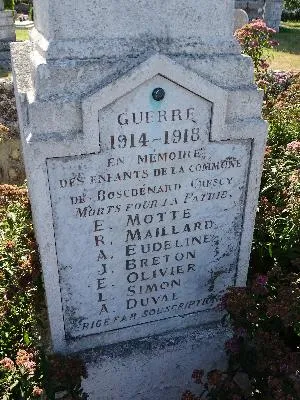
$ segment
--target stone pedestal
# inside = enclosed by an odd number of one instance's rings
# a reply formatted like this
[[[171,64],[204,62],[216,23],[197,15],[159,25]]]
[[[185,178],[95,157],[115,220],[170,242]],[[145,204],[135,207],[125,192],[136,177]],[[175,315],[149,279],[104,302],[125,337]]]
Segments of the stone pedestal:
[[[77,353],[85,360],[90,377],[82,383],[91,400],[130,399],[144,400],[178,398],[189,384],[188,379],[194,368],[212,369],[227,363],[223,346],[229,331],[221,325],[223,313],[216,307],[229,285],[244,285],[246,281],[266,136],[266,125],[260,116],[262,96],[253,83],[253,67],[250,59],[241,55],[239,47],[232,34],[234,21],[234,0],[204,0],[191,0],[187,3],[180,0],[100,0],[89,2],[70,0],[36,0],[35,5],[35,23],[30,43],[17,43],[12,46],[13,70],[24,156],[35,227],[43,268],[53,350],[69,354]]]
[[[15,36],[14,26],[13,11],[8,10],[4,10],[4,5],[2,0],[0,2],[0,66],[7,68],[10,63],[10,50],[9,46],[10,42],[15,41],[16,37]]]

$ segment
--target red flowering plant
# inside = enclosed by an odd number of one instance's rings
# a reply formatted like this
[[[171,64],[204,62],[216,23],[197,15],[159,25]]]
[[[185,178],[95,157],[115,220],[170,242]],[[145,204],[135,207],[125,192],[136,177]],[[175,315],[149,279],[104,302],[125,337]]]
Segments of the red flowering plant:
[[[85,375],[84,367],[80,361],[63,357],[56,357],[47,355],[41,338],[46,336],[43,331],[47,329],[46,311],[44,303],[44,293],[38,256],[33,230],[30,210],[26,189],[15,186],[0,185],[0,399],[7,400],[55,399],[56,392],[61,393],[60,399],[77,400],[86,398],[80,388],[81,377]]]
[[[263,108],[263,116],[268,120],[269,126],[269,131],[268,144],[272,146],[274,150],[282,152],[284,151],[288,143],[295,141],[300,141],[300,73],[290,74],[288,82],[284,90],[284,83],[281,91],[278,91],[276,96],[270,97],[267,98]]]
[[[41,377],[38,373],[35,359],[35,355],[24,350],[19,350],[17,354],[15,362],[7,357],[0,360],[0,385],[2,389],[2,400],[9,400],[22,399],[31,400],[39,398],[43,398],[44,391],[40,386]]]
[[[211,371],[205,380],[203,371],[194,371],[193,376],[196,383],[200,384],[200,394],[194,394],[188,391],[183,395],[182,400],[196,400],[206,398],[212,400],[244,400],[248,399],[263,400],[298,400],[300,396],[300,378],[299,374],[300,358],[300,272],[287,274],[278,267],[274,267],[265,275],[256,275],[247,288],[231,288],[223,298],[222,305],[228,311],[235,335],[225,343],[226,350],[229,356],[229,368],[225,371]]]
[[[252,257],[254,264],[253,268],[257,271],[266,271],[269,263],[276,261],[290,270],[294,268],[289,264],[295,259],[300,258],[300,146],[300,141],[293,141],[289,143],[280,151],[273,146],[268,146],[264,166],[262,180],[262,185],[257,216],[256,221]]]
[[[254,242],[252,256],[256,268],[265,270],[267,266],[275,261],[285,266],[290,270],[294,268],[289,264],[300,257],[300,129],[300,73],[293,75],[287,88],[280,93],[272,101],[265,102],[264,115],[269,123],[268,145],[266,149],[259,203],[254,236]]]
[[[234,288],[230,289],[224,299],[224,305],[229,313],[235,332],[233,340],[239,344],[235,347],[228,346],[231,367],[240,370],[248,375],[253,394],[251,398],[268,400],[293,399],[299,399],[300,393],[300,382],[299,378],[300,356],[300,272],[285,273],[278,267],[274,267],[265,275],[258,275],[247,288]]]
[[[205,377],[204,370],[194,370],[193,380],[200,385],[198,395],[188,391],[184,393],[182,400],[197,400],[206,398],[212,400],[300,400],[300,223],[300,74],[268,71],[265,51],[278,44],[273,42],[271,37],[275,32],[266,26],[263,21],[254,21],[237,31],[235,35],[240,42],[244,52],[253,58],[257,83],[265,92],[263,114],[269,123],[269,132],[254,237],[249,282],[246,288],[230,288],[222,301],[222,307],[226,309],[233,327],[233,337],[226,342],[225,348],[229,356],[229,364],[226,371],[212,371],[215,378],[212,385],[210,379],[210,373]]]
[[[246,398],[243,395],[243,391],[237,383],[235,383],[234,378],[229,371],[224,372],[220,370],[216,369],[209,372],[205,375],[204,370],[193,370],[192,378],[196,384],[200,386],[199,394],[195,394],[188,390],[182,395],[181,400],[202,400],[206,399],[211,400],[242,400]]]
[[[252,21],[236,31],[235,36],[239,42],[242,48],[243,53],[249,55],[253,61],[256,74],[259,74],[267,70],[269,66],[267,62],[266,51],[267,49],[271,49],[279,44],[278,42],[272,39],[272,35],[277,32],[273,29],[268,27],[263,20],[258,19],[253,21]]]
[[[263,74],[258,75],[256,82],[259,88],[264,90],[264,101],[265,99],[264,108],[264,113],[273,106],[277,98],[280,94],[288,89],[290,85],[294,82],[294,78],[295,74],[293,72],[285,71],[274,71],[270,69],[266,69]]]

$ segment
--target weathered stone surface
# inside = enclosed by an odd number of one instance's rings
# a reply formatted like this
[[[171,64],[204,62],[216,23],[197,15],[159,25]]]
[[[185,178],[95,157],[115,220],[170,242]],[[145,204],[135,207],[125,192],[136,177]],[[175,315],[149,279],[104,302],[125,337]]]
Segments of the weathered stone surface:
[[[86,352],[83,356],[87,366],[88,378],[83,381],[83,389],[90,394],[90,398],[103,400],[120,399],[135,399],[152,400],[179,399],[185,390],[192,390],[196,393],[202,389],[191,380],[191,370],[204,367],[208,370],[225,367],[224,346],[224,340],[231,334],[223,327],[218,329],[188,329],[183,331],[170,333],[162,337],[154,337],[136,341],[127,342],[114,346],[108,346],[100,353],[93,350]],[[101,379],[99,379],[99,370],[102,370]]]
[[[281,19],[283,8],[283,0],[266,0],[265,10],[264,14],[264,18],[268,26],[274,29],[278,32],[279,30]]]
[[[35,2],[35,21],[37,30],[49,44],[38,43],[39,50],[46,49],[47,57],[64,58],[69,55],[74,58],[89,54],[91,58],[97,57],[98,52],[104,50],[110,46],[113,52],[137,39],[143,43],[144,52],[150,46],[160,46],[166,39],[168,43],[176,42],[181,43],[182,50],[186,51],[188,46],[196,46],[195,39],[201,38],[201,42],[219,47],[220,42],[231,42],[231,23],[227,24],[221,22],[225,20],[229,21],[232,13],[232,0],[224,0],[222,10],[218,0],[213,0],[209,3],[204,1],[200,9],[198,0],[190,0],[188,5],[174,0],[163,2],[159,0],[154,0],[149,3],[147,0],[134,0],[132,6],[128,6],[128,1],[112,0],[93,1],[88,4],[79,1],[74,8],[73,0],[67,0],[62,2],[58,0],[40,0]],[[52,28],[52,21],[56,21],[55,29]],[[214,36],[209,33],[215,31]]]
[[[241,28],[249,22],[249,18],[247,13],[244,10],[240,9],[236,9],[235,12],[235,16],[234,31]]]
[[[54,221],[54,226],[65,316],[66,334],[73,338],[133,327],[128,333],[129,339],[135,336],[136,326],[150,322],[168,319],[173,327],[180,316],[180,326],[189,325],[183,317],[192,313],[214,309],[226,287],[234,284],[239,247],[250,152],[250,142],[210,143],[209,138],[212,115],[212,103],[157,74],[128,94],[123,96],[104,108],[101,100],[94,96],[84,104],[84,118],[86,135],[100,134],[100,154],[49,159],[47,163]],[[166,97],[160,102],[155,102],[150,94],[156,86],[163,88]],[[82,263],[89,267],[88,280]],[[69,232],[78,232],[78,236],[69,236]],[[150,327],[145,325],[145,334]]]
[[[4,10],[3,1],[0,5],[0,66],[6,69],[10,67],[10,59],[9,44],[11,41],[15,41],[16,38],[14,28],[13,12],[9,10]]]
[[[263,18],[264,14],[264,9],[266,0],[250,0],[252,1],[246,0],[236,0],[235,3],[235,8],[238,9],[242,9],[246,12],[249,17],[250,20],[259,18]]]
[[[21,144],[19,139],[15,138],[10,138],[6,139],[0,138],[0,184],[24,184],[25,174],[21,153],[20,155],[20,148]],[[1,136],[1,129],[0,134]]]
[[[3,41],[14,41],[15,39],[14,24],[13,19],[13,15],[12,11],[8,10],[4,10],[6,11],[0,11],[0,40]]]
[[[21,143],[19,135],[15,105],[14,101],[13,84],[11,80],[2,78],[0,81],[0,184],[24,184],[25,174],[23,162],[21,154]],[[1,56],[3,52],[0,51],[0,65],[1,63]],[[10,43],[6,43],[8,49]],[[5,49],[4,45],[1,49]]]
[[[219,351],[226,335],[225,329],[218,330],[223,313],[215,307],[228,285],[245,285],[267,128],[260,115],[262,96],[253,84],[253,68],[249,58],[241,56],[239,47],[233,37],[234,1],[205,0],[200,8],[197,0],[185,4],[178,0],[146,2],[141,0],[80,2],[73,7],[73,1],[39,0],[36,4],[36,28],[32,33],[32,44],[13,44],[14,73],[24,153],[36,233],[41,254],[53,345],[55,350],[67,353],[79,352],[86,360],[91,377],[83,384],[92,399],[107,399],[159,399],[180,397],[186,377],[197,367],[215,367],[225,361],[224,353]],[[159,364],[166,371],[155,384]],[[153,92],[159,88],[164,90],[155,91],[163,97],[154,99]],[[118,388],[114,383],[116,373],[119,377]],[[49,20],[56,22],[50,30]]]
[[[235,5],[236,9],[243,9],[248,15],[250,20],[260,18],[264,19],[267,25],[278,31],[280,25],[283,8],[283,0],[254,0],[250,1],[246,0],[236,0]]]

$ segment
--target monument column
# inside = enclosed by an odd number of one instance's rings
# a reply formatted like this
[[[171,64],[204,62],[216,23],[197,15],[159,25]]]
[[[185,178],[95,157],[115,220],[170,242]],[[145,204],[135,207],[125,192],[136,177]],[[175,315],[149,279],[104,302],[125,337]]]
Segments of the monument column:
[[[228,286],[245,285],[248,267],[266,136],[266,124],[261,118],[262,95],[253,84],[253,67],[251,59],[241,55],[240,48],[233,36],[234,0],[191,0],[187,3],[180,0],[97,0],[88,2],[73,0],[36,0],[35,5],[35,28],[31,33],[31,42],[14,44],[12,48],[14,78],[24,155],[36,235],[41,255],[53,349],[67,354],[77,353],[85,360],[89,376],[82,385],[91,400],[128,399],[146,400],[176,398],[191,384],[190,377],[194,368],[212,369],[226,365],[224,343],[231,331],[222,325],[223,312],[217,307]]]

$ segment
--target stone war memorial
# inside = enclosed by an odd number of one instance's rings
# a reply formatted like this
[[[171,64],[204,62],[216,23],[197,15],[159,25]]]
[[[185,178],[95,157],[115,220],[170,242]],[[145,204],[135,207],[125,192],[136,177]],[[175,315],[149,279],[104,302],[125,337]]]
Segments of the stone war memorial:
[[[85,361],[88,376],[81,384],[91,400],[126,399],[178,399],[191,382],[190,377],[194,368],[212,369],[227,364],[223,345],[231,331],[221,323],[223,314],[218,305],[227,288],[236,285],[245,285],[256,210],[266,135],[266,124],[261,118],[262,93],[254,86],[252,60],[241,55],[239,47],[233,36],[234,0],[147,1],[143,0],[100,0],[89,2],[74,0],[37,0],[35,4],[35,28],[31,33],[31,41],[14,44],[12,48],[13,68],[25,163],[35,227],[43,270],[53,351],[78,355]]]

